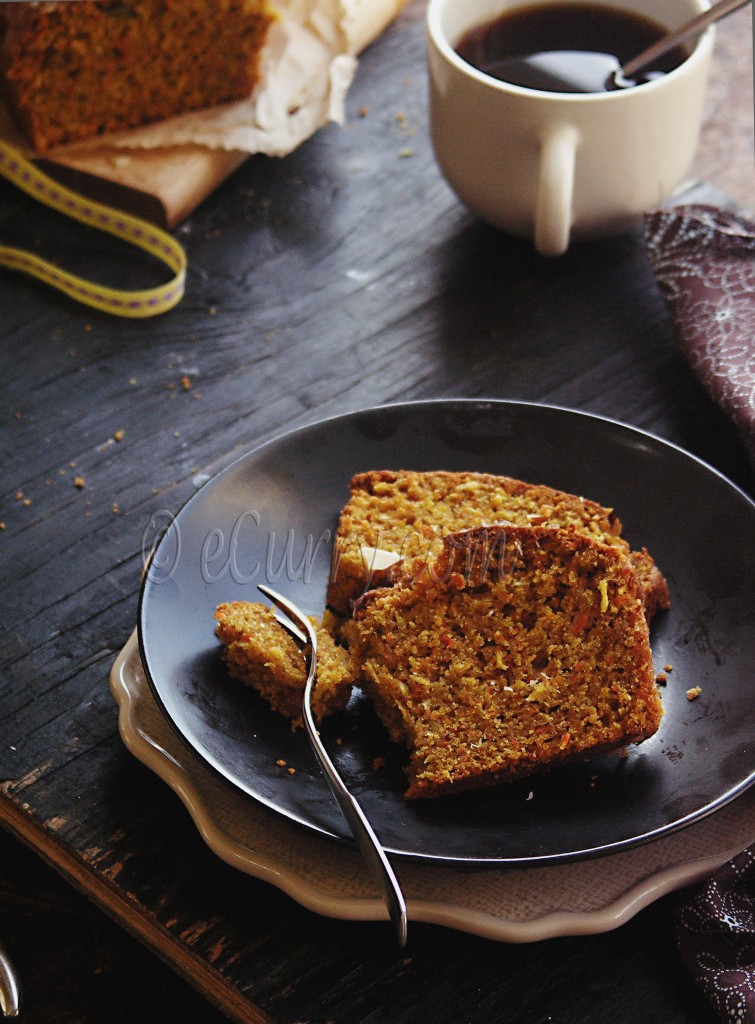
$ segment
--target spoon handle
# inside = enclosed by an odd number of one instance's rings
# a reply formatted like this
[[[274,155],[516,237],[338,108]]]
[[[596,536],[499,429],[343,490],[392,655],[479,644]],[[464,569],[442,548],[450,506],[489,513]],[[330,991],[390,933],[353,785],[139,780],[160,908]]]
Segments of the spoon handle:
[[[721,0],[676,30],[671,32],[626,63],[621,69],[620,73],[622,77],[631,78],[639,71],[690,37],[700,33],[711,24],[746,5],[752,0]]]

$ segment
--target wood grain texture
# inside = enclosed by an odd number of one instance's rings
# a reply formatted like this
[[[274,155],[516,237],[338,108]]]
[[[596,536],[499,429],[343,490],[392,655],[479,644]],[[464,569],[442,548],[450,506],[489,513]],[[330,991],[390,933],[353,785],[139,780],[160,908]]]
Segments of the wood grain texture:
[[[708,88],[700,142],[692,170],[693,177],[714,185],[736,200],[751,213],[755,215],[755,119],[753,111],[753,40],[752,7],[748,6],[721,21],[716,27],[714,62]]]
[[[190,257],[187,297],[170,315],[136,325],[89,312],[32,281],[6,273],[0,276],[0,483],[0,821],[13,836],[0,843],[0,937],[21,965],[31,1021],[218,1019],[211,1002],[234,1020],[288,1024],[413,1024],[417,1022],[627,1022],[639,1020],[709,1024],[713,1018],[677,963],[671,897],[611,935],[509,947],[426,926],[416,926],[406,958],[396,956],[387,927],[330,921],[309,913],[269,886],[235,872],[208,851],[176,797],[127,753],[119,738],[107,673],[134,625],[145,538],[156,513],[175,512],[205,478],[240,452],[284,430],[367,405],[424,397],[481,396],[551,402],[623,419],[685,446],[755,494],[755,477],[732,426],[707,396],[681,357],[639,233],[579,247],[555,263],[476,222],[456,201],[437,173],[427,136],[422,3],[414,2],[362,59],[344,128],[328,127],[285,161],[254,157],[243,165],[177,232]],[[111,240],[73,227],[4,186],[0,190],[0,230],[6,243],[24,240],[76,270],[134,287],[159,272]],[[160,977],[161,967],[89,905],[95,902],[208,998],[198,1002],[171,975],[148,1004],[138,992],[142,977]],[[85,894],[86,901],[41,868],[27,846]],[[60,987],[68,963],[77,981]]]

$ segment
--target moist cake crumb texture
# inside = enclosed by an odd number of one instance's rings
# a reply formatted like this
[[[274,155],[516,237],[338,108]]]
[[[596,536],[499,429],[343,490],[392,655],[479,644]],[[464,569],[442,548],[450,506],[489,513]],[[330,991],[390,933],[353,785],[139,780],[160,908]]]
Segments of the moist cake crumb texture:
[[[266,0],[66,0],[62,2],[0,3],[0,82],[12,112],[38,154],[55,147],[250,96],[260,76],[260,57],[270,25],[278,17]]]
[[[357,653],[367,689],[392,738],[410,749],[408,798],[438,796],[481,787],[641,741],[657,731],[662,712],[653,669],[641,589],[636,575],[620,551],[573,529],[498,526],[461,531],[444,539],[438,559],[421,561],[394,586],[368,592],[356,605]]]
[[[307,673],[304,655],[292,637],[278,621],[273,611],[263,603],[245,602],[219,604],[215,613],[217,635],[223,645],[223,658],[231,676],[258,691],[274,710],[292,720],[295,727],[302,724],[302,702]],[[357,671],[352,656],[344,647],[337,645],[330,631],[313,619],[318,641],[318,671],[312,696],[312,711],[318,721],[344,707],[350,698]]]

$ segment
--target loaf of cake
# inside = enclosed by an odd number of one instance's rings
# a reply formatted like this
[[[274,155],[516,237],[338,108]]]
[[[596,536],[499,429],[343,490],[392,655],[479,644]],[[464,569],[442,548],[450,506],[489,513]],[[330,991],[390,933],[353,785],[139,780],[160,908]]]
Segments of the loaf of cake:
[[[10,2],[0,4],[0,82],[12,113],[38,154],[55,146],[145,124],[188,111],[212,106],[250,96],[260,76],[260,56],[269,28],[277,16],[267,0],[63,0],[59,2]]]
[[[353,602],[370,587],[390,584],[403,570],[403,566],[419,558],[429,560],[438,555],[444,536],[472,527],[505,521],[520,526],[574,527],[587,536],[605,543],[630,559],[641,582],[644,604],[648,618],[669,604],[668,584],[646,549],[635,552],[621,535],[622,526],[616,514],[595,502],[542,485],[534,485],[504,476],[464,472],[381,471],[362,472],[351,479],[349,500],[340,514],[335,540],[327,598],[329,606],[340,615],[349,616]]]
[[[438,556],[420,561],[392,586],[368,591],[354,606],[354,621],[364,686],[393,739],[409,748],[407,798],[437,797],[491,785],[642,741],[656,731],[663,713],[654,674],[641,588],[636,574],[620,549],[574,529],[501,525],[461,531],[442,539]]]
[[[302,722],[302,702],[307,673],[304,655],[292,637],[278,621],[272,609],[262,603],[250,602],[231,602],[218,605],[215,614],[217,635],[223,646],[223,657],[230,676],[256,690],[275,710],[291,720],[296,727]],[[351,695],[352,687],[358,673],[352,655],[343,647],[335,643],[332,632],[313,618],[318,644],[318,669],[311,702],[314,717],[317,721],[345,707]]]

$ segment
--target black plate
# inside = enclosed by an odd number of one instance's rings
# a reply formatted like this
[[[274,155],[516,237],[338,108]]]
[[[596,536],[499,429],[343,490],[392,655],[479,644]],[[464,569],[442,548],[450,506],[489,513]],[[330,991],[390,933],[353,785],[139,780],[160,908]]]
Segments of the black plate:
[[[648,547],[670,581],[672,608],[655,619],[651,635],[656,669],[672,665],[663,694],[665,713],[659,733],[623,757],[611,755],[483,792],[431,801],[405,802],[401,752],[392,747],[361,695],[322,731],[336,764],[390,853],[431,860],[507,863],[543,863],[597,855],[653,839],[695,821],[744,791],[755,776],[753,701],[755,582],[755,505],[729,481],[684,451],[636,429],[590,415],[544,406],[496,401],[451,400],[393,405],[334,418],[286,435],[247,454],[204,485],[170,524],[157,546],[144,579],[139,610],[139,636],[146,672],[159,703],[181,737],[229,782],[286,817],[334,838],[348,841],[349,831],[311,754],[303,730],[295,731],[252,693],[225,677],[214,632],[213,610],[222,600],[259,599],[257,583],[268,583],[312,614],[322,613],[335,524],[353,473],[376,468],[471,470],[505,474],[575,492],[617,509],[631,545]],[[700,698],[689,702],[685,691],[701,685]],[[374,770],[374,759],[388,754],[385,768]]]

